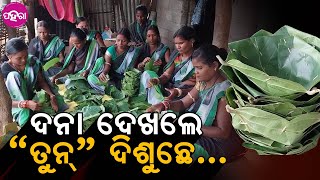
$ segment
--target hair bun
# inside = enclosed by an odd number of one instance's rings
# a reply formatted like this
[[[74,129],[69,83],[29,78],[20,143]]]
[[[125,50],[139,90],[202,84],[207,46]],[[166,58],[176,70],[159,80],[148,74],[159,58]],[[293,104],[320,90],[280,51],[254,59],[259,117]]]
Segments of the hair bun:
[[[224,48],[219,48],[219,54],[220,56],[224,61],[227,57],[228,53],[226,49]]]

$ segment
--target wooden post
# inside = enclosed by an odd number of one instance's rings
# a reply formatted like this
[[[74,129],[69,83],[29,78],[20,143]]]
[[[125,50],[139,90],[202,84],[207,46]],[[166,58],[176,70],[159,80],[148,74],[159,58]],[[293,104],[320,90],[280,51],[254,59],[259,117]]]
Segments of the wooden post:
[[[228,49],[228,45],[230,30],[232,14],[232,0],[216,0],[216,8],[215,13],[213,39],[212,44],[218,46],[216,47]]]
[[[28,19],[26,25],[28,29],[28,41],[30,42],[35,36],[35,28],[34,24],[35,12],[35,1],[33,0],[29,0],[28,3],[29,4],[25,4],[27,8],[28,12]]]
[[[0,118],[0,136],[4,134],[3,129],[6,124],[13,122],[13,118],[11,113],[12,107],[12,102],[11,98],[9,94],[3,78],[2,73],[0,73]]]

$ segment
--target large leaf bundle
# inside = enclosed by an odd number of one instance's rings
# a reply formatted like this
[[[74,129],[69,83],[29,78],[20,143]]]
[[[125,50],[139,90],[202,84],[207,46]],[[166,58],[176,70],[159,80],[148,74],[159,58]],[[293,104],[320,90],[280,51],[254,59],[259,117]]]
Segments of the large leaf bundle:
[[[316,146],[320,135],[320,115],[319,111],[320,97],[318,86],[320,81],[320,39],[314,36],[288,26],[284,26],[273,34],[262,29],[249,38],[234,42],[229,43],[230,52],[225,62],[220,59],[222,64],[221,69],[225,74],[232,85],[226,92],[227,101],[228,101],[227,109],[232,116],[232,123],[238,134],[244,141],[244,146],[255,150],[260,154],[300,154],[309,150]]]
[[[121,83],[122,83],[122,88],[121,88],[123,93],[127,96],[131,97],[137,94],[139,88],[140,82],[140,77],[141,73],[138,69],[132,68],[134,69],[129,69],[124,73],[124,77]]]

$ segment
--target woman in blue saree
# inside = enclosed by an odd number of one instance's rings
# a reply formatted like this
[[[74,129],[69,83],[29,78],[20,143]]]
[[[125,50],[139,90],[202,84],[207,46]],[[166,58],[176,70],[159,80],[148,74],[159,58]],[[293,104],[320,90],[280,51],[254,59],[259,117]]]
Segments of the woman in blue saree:
[[[62,69],[59,73],[52,77],[52,82],[56,82],[59,78],[64,77],[69,74],[78,74],[86,78],[87,78],[95,63],[98,58],[102,58],[99,50],[99,46],[97,42],[94,40],[86,40],[86,34],[83,29],[76,28],[71,32],[70,39],[70,40],[73,46],[70,47],[65,59],[64,62]],[[66,79],[62,80],[65,81]]]
[[[39,21],[37,24],[37,30],[38,36],[32,39],[29,44],[28,53],[37,57],[41,63],[42,66],[45,67],[45,71],[48,76],[51,77],[59,72],[61,69],[64,56],[65,45],[62,39],[61,39],[56,35],[54,35],[50,34],[50,29],[49,24],[45,21]]]
[[[12,116],[19,126],[23,126],[29,119],[34,111],[41,111],[41,104],[33,100],[32,100],[37,90],[41,89],[45,90],[46,94],[50,97],[50,102],[52,107],[54,111],[59,112],[63,112],[68,108],[64,101],[62,96],[58,93],[58,89],[55,85],[51,83],[49,79],[45,76],[41,65],[35,56],[28,55],[28,47],[22,39],[18,38],[11,38],[6,44],[6,49],[5,47],[6,54],[9,60],[3,63],[1,67],[1,71],[5,80],[5,83],[12,100]]]
[[[197,80],[197,84],[186,96],[179,100],[166,100],[154,105],[147,109],[148,112],[159,112],[165,110],[172,110],[176,112],[191,112],[197,114],[202,120],[202,134],[195,144],[195,151],[192,156],[195,161],[201,156],[207,159],[210,157],[224,157],[229,161],[231,161],[244,153],[245,149],[242,145],[242,141],[235,131],[232,126],[230,114],[226,110],[227,102],[225,98],[225,91],[230,85],[230,83],[219,70],[220,64],[216,56],[218,55],[225,59],[227,52],[226,50],[218,48],[213,45],[203,45],[193,53],[192,63],[194,67]]]
[[[192,54],[195,48],[196,44],[196,34],[193,28],[188,26],[182,26],[174,35],[174,41],[176,49],[171,53],[169,61],[164,68],[163,72],[159,77],[155,72],[147,70],[143,72],[141,76],[140,87],[140,94],[146,94],[148,103],[152,104],[156,104],[164,100],[166,95],[168,99],[179,98],[183,97],[188,91],[192,89],[195,84],[195,80],[194,69],[191,61],[192,59]],[[169,92],[163,91],[165,90]]]
[[[115,45],[109,47],[106,52],[104,59],[99,59],[96,63],[88,78],[89,83],[94,89],[103,94],[107,84],[116,85],[114,86],[121,90],[121,81],[124,77],[124,73],[129,69],[136,68],[140,54],[140,49],[133,46],[129,46],[128,44],[130,41],[130,33],[127,28],[123,28],[118,31]]]

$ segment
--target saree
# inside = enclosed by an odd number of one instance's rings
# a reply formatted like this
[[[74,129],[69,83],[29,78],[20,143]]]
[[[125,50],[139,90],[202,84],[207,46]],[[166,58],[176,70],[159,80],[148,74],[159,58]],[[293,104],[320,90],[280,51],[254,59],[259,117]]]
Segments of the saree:
[[[26,66],[23,72],[19,72],[14,69],[6,62],[3,64],[1,69],[5,79],[5,83],[11,98],[14,101],[32,100],[38,88],[37,79],[39,73],[43,73],[43,76],[45,80],[48,84],[52,92],[56,95],[58,106],[58,112],[64,112],[68,107],[63,98],[58,92],[58,88],[56,85],[52,84],[48,77],[44,75],[40,62],[33,56],[29,55]],[[33,113],[31,109],[23,108],[12,108],[12,113],[13,119],[17,122],[19,126],[23,126],[29,119],[32,114]]]
[[[42,66],[48,68],[45,68],[45,73],[50,77],[58,73],[61,69],[60,67],[56,67],[54,66],[58,61],[59,63],[59,54],[64,50],[65,46],[64,42],[58,36],[52,35],[51,34],[50,40],[45,46],[42,41],[37,37],[31,40],[30,44],[29,45],[28,53],[37,57],[41,63]]]
[[[121,89],[121,80],[123,79],[125,71],[129,69],[134,67],[137,61],[140,54],[140,48],[136,48],[132,46],[126,51],[121,54],[117,56],[116,51],[116,46],[114,45],[107,49],[107,51],[111,56],[111,68],[109,72],[110,79],[110,83],[115,85],[118,89]],[[100,93],[104,94],[104,91],[107,84],[104,83],[100,81],[98,77],[103,71],[105,64],[105,59],[103,58],[99,58],[96,62],[94,66],[87,79],[91,87]]]
[[[228,161],[238,156],[246,150],[242,146],[242,142],[234,130],[233,129],[230,136],[226,139],[212,138],[201,136],[194,145],[195,145],[195,151],[192,156],[194,160],[201,156],[207,159],[210,157],[224,157],[228,159]],[[197,114],[201,118],[203,126],[212,126],[216,117],[219,101],[221,98],[225,96],[225,90],[230,86],[230,82],[228,80],[218,83],[207,89],[203,90],[199,89],[199,96],[198,100],[187,109],[187,112],[191,112]]]
[[[175,66],[175,69],[170,80],[167,84],[163,85],[157,85],[150,87],[152,88],[147,88],[147,84],[150,78],[157,78],[159,77],[155,72],[151,71],[144,71],[141,76],[139,93],[142,94],[146,94],[148,103],[153,105],[162,102],[164,99],[164,89],[165,87],[172,88],[178,88],[183,89],[192,87],[193,86],[188,86],[183,84],[183,82],[194,76],[194,68],[192,64],[192,58],[190,57],[187,59],[183,61],[179,61],[180,57],[180,56],[179,52],[175,50],[171,55],[169,61],[164,68],[164,73],[174,62]]]
[[[89,32],[87,36],[87,40],[92,40],[96,38],[96,33],[97,35],[98,31],[92,30],[90,31]]]
[[[75,67],[73,71],[74,74],[78,74],[80,75],[83,71],[88,70],[90,71],[93,67],[99,56],[100,58],[99,46],[96,40],[91,40],[86,42],[85,46],[80,49],[76,49],[74,46],[67,55],[65,59],[64,64],[61,70],[61,71],[68,67],[72,61],[75,61]],[[83,62],[84,60],[84,64]]]
[[[137,22],[136,21],[131,24],[130,23],[129,29],[131,36],[131,41],[139,43],[145,43],[146,41],[147,30],[149,26],[153,25],[155,23],[151,20],[147,20],[147,22],[142,26]]]
[[[157,70],[156,72],[158,75],[159,77],[163,72],[163,70],[167,62],[166,62],[165,58],[165,54],[169,49],[170,48],[162,43],[160,43],[157,49],[152,53],[150,53],[150,47],[147,43],[142,46],[142,55],[141,59],[143,59],[147,57],[150,57],[152,62],[153,62],[159,59],[163,62],[162,63],[160,66],[157,66]]]

